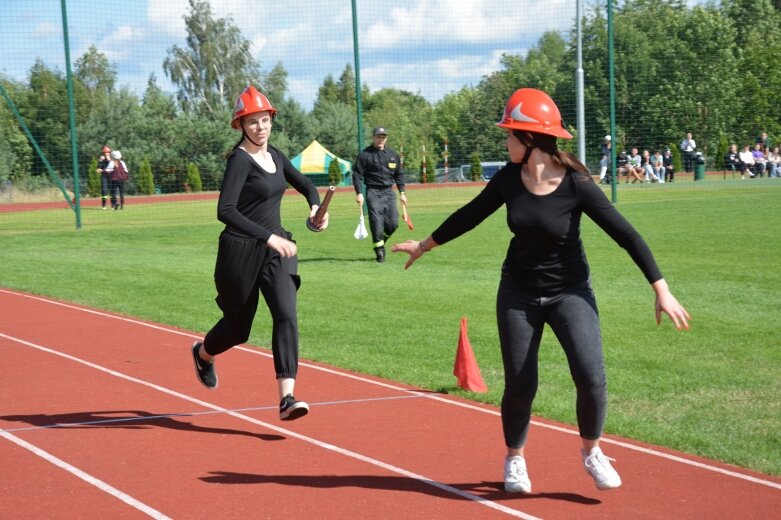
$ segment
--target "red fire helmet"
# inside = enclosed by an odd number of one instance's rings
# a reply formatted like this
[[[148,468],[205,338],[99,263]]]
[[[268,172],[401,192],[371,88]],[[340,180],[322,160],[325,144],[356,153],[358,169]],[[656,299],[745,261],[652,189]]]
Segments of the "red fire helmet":
[[[240,95],[235,103],[231,125],[235,129],[240,129],[240,118],[249,114],[264,111],[268,111],[273,119],[276,114],[276,110],[271,104],[267,97],[261,93],[253,86],[249,85]]]
[[[560,112],[556,105],[549,95],[542,91],[531,88],[523,88],[515,91],[508,100],[502,120],[496,126],[511,129],[539,133],[572,140],[572,135],[564,128]]]

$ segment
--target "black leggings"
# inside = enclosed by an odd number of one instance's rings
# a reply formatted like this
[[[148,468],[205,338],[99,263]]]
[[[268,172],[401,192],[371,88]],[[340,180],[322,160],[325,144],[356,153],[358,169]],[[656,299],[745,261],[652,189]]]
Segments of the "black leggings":
[[[272,315],[272,349],[276,378],[295,378],[297,374],[299,341],[297,321],[297,290],[301,282],[297,274],[297,257],[283,258],[276,252],[255,240],[238,239],[222,236],[220,242],[215,278],[218,291],[217,301],[224,315],[207,334],[204,340],[204,350],[213,357],[248,340],[261,293]]]
[[[505,388],[501,405],[502,424],[506,446],[515,449],[525,446],[531,414],[532,404],[538,385],[538,353],[544,325],[549,325],[564,349],[576,390],[576,409],[580,436],[585,439],[598,439],[601,435],[606,415],[607,399],[607,388],[600,327],[595,298],[588,284],[550,297],[536,297],[523,290],[507,274],[501,280],[497,297],[497,316],[505,375]]]

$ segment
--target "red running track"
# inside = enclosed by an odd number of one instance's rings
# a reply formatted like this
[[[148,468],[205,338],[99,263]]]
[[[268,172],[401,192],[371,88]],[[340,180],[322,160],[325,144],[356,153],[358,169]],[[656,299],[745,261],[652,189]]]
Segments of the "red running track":
[[[781,506],[781,479],[641,443],[610,437],[602,443],[625,482],[621,489],[599,492],[581,467],[577,434],[570,426],[534,420],[527,462],[534,487],[531,495],[511,495],[502,491],[502,442],[498,409],[303,361],[296,394],[310,403],[312,413],[297,422],[279,422],[272,362],[268,350],[240,346],[218,358],[219,389],[209,392],[195,380],[189,348],[195,335],[188,332],[0,288],[0,353],[3,363],[0,396],[0,516],[7,518],[145,518],[424,519],[541,518],[545,519],[640,518],[688,519],[767,518]]]

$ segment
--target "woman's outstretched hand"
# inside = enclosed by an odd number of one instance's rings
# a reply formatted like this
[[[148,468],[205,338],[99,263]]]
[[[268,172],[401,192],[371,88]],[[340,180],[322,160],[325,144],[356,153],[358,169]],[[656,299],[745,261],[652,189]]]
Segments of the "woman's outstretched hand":
[[[665,280],[662,279],[651,285],[656,293],[655,310],[655,315],[657,324],[661,324],[661,318],[662,312],[666,313],[671,319],[677,330],[684,328],[690,330],[688,320],[692,319],[686,310],[671,293]]]
[[[406,240],[408,241],[393,245],[391,249],[392,252],[403,252],[408,254],[409,258],[403,267],[406,271],[416,260],[422,256],[425,252],[420,245],[420,241],[412,240]]]

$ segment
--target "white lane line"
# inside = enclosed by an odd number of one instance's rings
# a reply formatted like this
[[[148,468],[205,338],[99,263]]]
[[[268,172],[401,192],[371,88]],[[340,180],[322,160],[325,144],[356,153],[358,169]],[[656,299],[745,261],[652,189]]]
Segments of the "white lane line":
[[[625,442],[603,437],[599,442],[617,445],[627,449],[662,458],[701,469],[777,489],[781,489],[781,484],[712,465]],[[444,403],[500,417],[499,411],[453,400],[428,392],[421,392],[380,381],[373,380],[369,378],[303,362],[299,362],[301,366],[338,376],[398,391],[407,392]],[[155,324],[61,302],[38,296],[8,290],[0,288],[0,292],[15,296],[27,298],[79,311],[143,326],[170,333],[200,340],[202,336]],[[576,429],[563,427],[532,420],[533,425],[571,435],[580,435]],[[271,358],[271,354],[247,347],[233,347],[236,349]]]
[[[208,410],[210,411],[186,412],[180,412],[142,416],[130,416],[88,421],[62,422],[40,425],[1,429],[0,431],[13,432],[63,428],[75,428],[89,426],[97,426],[110,425],[143,421],[150,421],[173,418],[202,416],[223,414],[223,411]],[[315,402],[307,401],[310,407],[330,406],[344,404],[363,404],[369,402],[385,401],[407,399],[420,398],[420,396],[406,395],[402,396],[392,396],[322,402]],[[269,410],[278,410],[278,404],[269,406],[263,406],[236,408],[226,410],[232,412],[262,411]]]
[[[526,520],[540,520],[539,518],[505,506],[484,498],[413,472],[314,438],[280,427],[190,396],[147,381],[142,380],[62,352],[1,333],[0,337],[26,346],[76,362],[116,377],[154,389],[161,392],[196,404],[206,408],[222,412],[233,417],[274,431],[336,453],[376,466],[389,472],[398,474],[472,501],[478,504],[512,516]]]
[[[92,485],[104,492],[113,496],[128,505],[144,513],[152,518],[162,520],[170,520],[170,518],[162,513],[117,489],[105,482],[81,470],[38,447],[4,430],[0,430],[0,436],[27,450]]]

